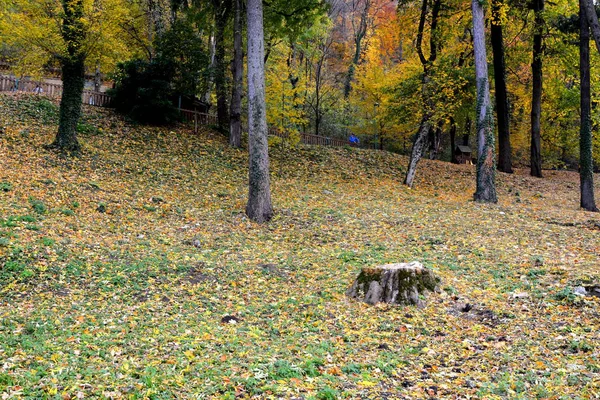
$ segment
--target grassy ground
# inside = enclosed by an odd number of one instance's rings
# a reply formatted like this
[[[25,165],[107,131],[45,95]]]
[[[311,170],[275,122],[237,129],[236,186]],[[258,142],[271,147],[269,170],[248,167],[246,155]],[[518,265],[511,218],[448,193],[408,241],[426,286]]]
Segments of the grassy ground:
[[[134,399],[213,398],[412,399],[417,398],[598,398],[600,391],[600,320],[598,299],[574,296],[572,287],[600,280],[600,216],[578,210],[578,175],[571,172],[546,171],[544,180],[529,178],[524,170],[498,176],[499,205],[473,204],[474,168],[423,160],[413,191],[401,185],[406,158],[385,152],[328,148],[272,149],[272,186],[276,216],[272,222],[261,227],[245,219],[247,159],[245,152],[229,149],[224,138],[208,131],[195,135],[188,131],[129,126],[106,110],[88,108],[80,130],[84,151],[78,158],[67,158],[43,149],[56,130],[56,106],[46,101],[2,95],[0,99],[0,176],[0,393],[3,398],[130,398]],[[371,306],[348,300],[343,294],[363,265],[420,260],[442,277],[443,292],[429,297],[426,308]],[[222,323],[224,316],[235,316],[237,323]],[[469,312],[460,311],[465,302],[474,306]]]

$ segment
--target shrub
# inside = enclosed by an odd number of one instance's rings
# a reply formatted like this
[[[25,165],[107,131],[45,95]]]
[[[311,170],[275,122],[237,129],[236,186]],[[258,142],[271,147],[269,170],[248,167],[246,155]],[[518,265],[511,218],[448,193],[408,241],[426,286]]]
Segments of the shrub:
[[[116,87],[109,92],[113,97],[113,104],[117,111],[130,117],[138,122],[143,123],[162,125],[177,121],[178,114],[170,99],[173,92],[170,82],[174,73],[173,66],[160,60],[149,62],[141,60],[132,60],[118,64],[115,79]]]

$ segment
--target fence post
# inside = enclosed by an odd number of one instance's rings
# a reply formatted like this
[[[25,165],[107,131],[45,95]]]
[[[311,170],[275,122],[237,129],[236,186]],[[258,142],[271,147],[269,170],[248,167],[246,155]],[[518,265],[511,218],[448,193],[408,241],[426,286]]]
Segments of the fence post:
[[[197,134],[198,132],[198,116],[197,109],[198,108],[194,107],[194,133]]]

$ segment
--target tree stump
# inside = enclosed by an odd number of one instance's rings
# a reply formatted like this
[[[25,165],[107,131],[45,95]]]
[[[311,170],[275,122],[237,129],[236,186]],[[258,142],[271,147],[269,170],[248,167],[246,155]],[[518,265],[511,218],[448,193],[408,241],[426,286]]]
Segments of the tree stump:
[[[422,296],[428,291],[433,292],[437,291],[440,280],[432,271],[423,266],[420,262],[415,261],[410,263],[401,263],[389,264],[373,267],[364,267],[346,294],[350,297],[358,299],[370,304],[375,304],[381,302],[387,303],[423,306]]]

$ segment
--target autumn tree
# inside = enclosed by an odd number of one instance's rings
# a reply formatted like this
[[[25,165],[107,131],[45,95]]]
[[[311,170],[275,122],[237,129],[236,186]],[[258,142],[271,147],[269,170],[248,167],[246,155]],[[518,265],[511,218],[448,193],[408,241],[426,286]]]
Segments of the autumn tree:
[[[593,174],[592,133],[591,108],[590,69],[590,51],[589,47],[590,35],[590,27],[593,27],[595,40],[600,52],[600,29],[597,18],[596,11],[592,4],[586,0],[579,0],[580,9],[579,14],[579,19],[580,33],[579,37],[580,61],[580,79],[581,83],[580,104],[580,111],[581,115],[580,124],[580,203],[581,207],[589,211],[598,211],[595,201],[594,195]]]
[[[242,123],[241,119],[242,113],[243,70],[242,17],[242,0],[233,0],[233,12],[234,16],[233,27],[233,44],[232,77],[233,75],[232,86],[232,90],[230,108],[230,122],[229,143],[232,147],[241,148],[242,127]]]
[[[93,69],[100,62],[113,65],[118,58],[129,52],[123,43],[121,27],[128,19],[130,9],[123,0],[9,0],[7,9],[0,11],[0,33],[2,41],[19,49],[17,63],[19,58],[26,59],[32,53],[43,55],[37,58],[40,66],[52,60],[57,60],[61,68],[63,90],[60,108],[59,128],[52,146],[64,151],[75,152],[80,149],[77,134],[77,126],[81,113],[81,101],[84,85],[86,61],[93,60]]]
[[[422,83],[422,91],[424,112],[414,142],[408,168],[404,182],[407,186],[411,187],[416,173],[417,164],[421,158],[431,126],[431,119],[433,115],[431,96],[432,89],[430,84],[432,67],[437,57],[438,46],[437,37],[437,31],[438,21],[441,5],[441,0],[434,0],[431,13],[431,28],[429,50],[429,56],[426,58],[423,47],[423,41],[425,29],[425,24],[429,13],[428,9],[429,5],[429,0],[422,0],[416,44],[416,49],[423,68]]]
[[[498,133],[499,150],[498,159],[498,170],[508,173],[512,173],[512,163],[510,139],[510,119],[507,88],[506,81],[506,69],[503,30],[503,26],[506,19],[505,15],[508,5],[499,0],[492,0],[491,30],[490,28],[493,58],[495,89],[496,109],[497,113]]]
[[[543,47],[543,35],[545,27],[544,14],[545,0],[532,0],[532,6],[534,13],[534,26],[532,62],[531,66],[533,79],[532,88],[531,121],[530,169],[531,176],[542,177],[541,138],[541,111],[542,107]]]
[[[478,141],[477,184],[474,199],[479,202],[493,203],[497,202],[495,183],[495,155],[492,108],[490,98],[485,39],[485,24],[483,4],[478,0],[472,0],[473,26],[473,40],[475,63],[477,94],[476,130]]]
[[[345,78],[344,87],[344,98],[348,98],[351,90],[352,81],[354,78],[355,69],[359,63],[363,49],[363,42],[367,33],[372,0],[349,0],[349,5],[351,12],[349,19],[352,30],[352,41],[354,46],[354,50],[348,70]]]
[[[227,96],[228,98],[227,83],[227,76],[226,47],[226,30],[231,10],[231,0],[212,0],[215,18],[215,33],[214,37],[215,47],[214,68],[213,66],[217,105],[217,113],[218,125],[220,129],[225,130],[228,125],[229,114]]]
[[[248,31],[247,35],[248,51],[248,109],[249,131],[249,196],[246,208],[246,214],[253,220],[260,223],[268,221],[273,217],[273,210],[271,202],[269,166],[268,146],[267,137],[268,133],[266,115],[265,90],[264,45],[262,0],[247,0],[247,17]]]

